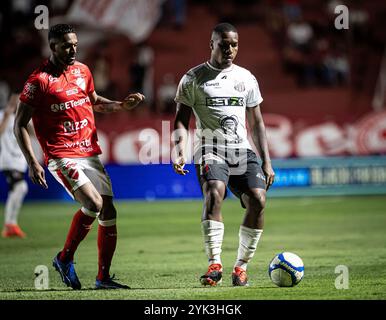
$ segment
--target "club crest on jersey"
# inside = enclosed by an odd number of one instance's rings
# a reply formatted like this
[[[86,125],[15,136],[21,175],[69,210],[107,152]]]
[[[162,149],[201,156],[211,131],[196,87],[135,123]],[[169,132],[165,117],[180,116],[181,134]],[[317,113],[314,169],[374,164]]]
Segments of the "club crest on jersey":
[[[206,105],[209,106],[244,106],[244,98],[242,97],[207,97],[206,100]]]
[[[86,88],[86,84],[84,78],[80,77],[79,76],[76,80],[76,82],[77,86],[81,88],[83,90],[87,89]]]
[[[235,82],[234,88],[236,91],[243,92],[246,90],[244,82]]]

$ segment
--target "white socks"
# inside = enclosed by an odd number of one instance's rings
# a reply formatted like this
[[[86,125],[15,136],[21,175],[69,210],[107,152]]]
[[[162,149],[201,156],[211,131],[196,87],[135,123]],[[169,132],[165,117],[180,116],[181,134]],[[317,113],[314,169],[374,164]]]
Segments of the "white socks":
[[[239,231],[239,243],[238,254],[236,262],[234,267],[240,267],[245,270],[247,269],[247,265],[248,263],[254,255],[259,240],[262,234],[263,230],[261,229],[252,229],[241,225]]]
[[[208,259],[209,265],[214,263],[221,264],[221,259],[220,255],[222,251],[221,247],[222,245],[224,233],[224,223],[213,220],[206,220],[201,222],[202,231],[204,238],[204,243],[206,252]]]
[[[203,237],[204,235],[204,243],[209,265],[215,263],[221,264],[221,257],[220,257],[222,250],[221,248],[224,234],[224,223],[212,220],[206,220],[201,222]],[[234,267],[240,267],[245,270],[247,269],[247,265],[254,255],[259,240],[263,232],[263,229],[252,229],[241,225],[239,231],[239,245],[237,259]]]
[[[5,206],[5,224],[17,224],[17,220],[21,206],[23,202],[24,198],[28,191],[28,186],[26,182],[27,181],[22,180],[14,184],[13,189],[9,191]]]

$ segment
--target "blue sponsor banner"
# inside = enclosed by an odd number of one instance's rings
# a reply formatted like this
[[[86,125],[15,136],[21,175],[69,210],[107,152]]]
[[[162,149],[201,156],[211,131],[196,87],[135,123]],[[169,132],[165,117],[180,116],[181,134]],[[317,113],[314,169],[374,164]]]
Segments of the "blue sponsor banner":
[[[305,196],[328,195],[381,194],[386,194],[386,156],[376,156],[372,157],[340,157],[272,160],[276,175],[275,182],[269,191],[269,196]],[[112,165],[105,165],[112,181],[114,194],[116,199],[135,199],[149,201],[161,199],[178,199],[201,198],[201,192],[193,165],[186,166],[190,173],[185,176],[180,176],[174,173],[171,165]],[[28,179],[29,189],[27,200],[72,200],[59,183],[46,170],[46,177],[49,188],[47,190],[32,184]],[[7,190],[4,176],[0,174],[0,200],[5,201]]]

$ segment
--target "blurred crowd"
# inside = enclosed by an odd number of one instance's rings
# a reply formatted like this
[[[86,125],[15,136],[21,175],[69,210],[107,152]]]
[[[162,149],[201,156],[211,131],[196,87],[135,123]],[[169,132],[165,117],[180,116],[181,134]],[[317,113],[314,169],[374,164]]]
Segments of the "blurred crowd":
[[[161,17],[157,27],[170,29],[183,32],[186,27],[189,10],[196,5],[207,6],[208,12],[218,17],[218,21],[228,21],[237,25],[243,23],[255,23],[264,27],[269,33],[279,53],[284,72],[292,75],[300,87],[331,87],[350,86],[355,90],[373,91],[379,69],[379,61],[384,51],[385,35],[384,23],[386,6],[380,1],[348,0],[344,1],[300,0],[244,0],[238,1],[230,0],[212,1],[164,0],[161,7]],[[128,87],[132,90],[143,92],[147,97],[147,102],[154,112],[172,114],[175,109],[173,100],[179,77],[173,70],[158,76],[155,82],[155,56],[156,48],[145,41],[140,43],[132,43],[127,39],[119,38],[119,44],[124,49],[119,54],[116,41],[111,41],[111,34],[106,33],[86,49],[82,47],[82,60],[90,66],[93,71],[96,89],[103,95],[118,99]],[[51,17],[65,15],[75,0],[7,0],[0,2],[0,38],[3,44],[0,54],[0,90],[20,91],[27,77],[47,55],[45,34],[32,27],[37,14],[33,11],[37,5],[47,5]],[[345,4],[350,9],[348,33],[334,28],[334,21],[338,15],[333,11],[338,4]],[[115,57],[126,54],[124,63],[119,66],[121,70],[114,64]],[[113,77],[121,71],[121,75]]]
[[[282,58],[282,63],[285,71],[295,76],[299,86],[342,86],[350,84],[356,90],[364,89],[366,78],[365,74],[372,71],[370,65],[380,59],[383,53],[385,41],[385,34],[384,21],[386,17],[386,5],[380,1],[371,1],[354,0],[342,1],[332,0],[328,1],[306,0],[284,0],[280,1],[266,1],[265,12],[265,23],[273,38]],[[343,31],[335,27],[335,20],[342,11],[335,12],[335,8],[339,5],[345,5],[348,9],[349,28]],[[371,75],[370,77],[374,82],[377,75]],[[379,72],[379,66],[375,66],[374,72]]]

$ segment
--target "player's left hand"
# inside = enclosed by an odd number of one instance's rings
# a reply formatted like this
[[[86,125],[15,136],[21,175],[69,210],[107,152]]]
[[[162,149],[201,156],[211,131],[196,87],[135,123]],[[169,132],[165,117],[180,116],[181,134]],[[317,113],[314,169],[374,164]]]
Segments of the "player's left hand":
[[[186,162],[184,158],[184,157],[179,156],[173,163],[173,168],[175,172],[176,173],[180,175],[185,175],[190,172],[184,168]]]
[[[122,102],[122,108],[124,108],[126,110],[130,110],[134,108],[141,102],[144,100],[145,100],[145,96],[143,94],[139,93],[135,93],[133,94],[129,94]]]
[[[262,165],[262,169],[264,173],[266,180],[266,189],[267,191],[274,182],[275,173],[272,167],[271,162],[264,162]]]

